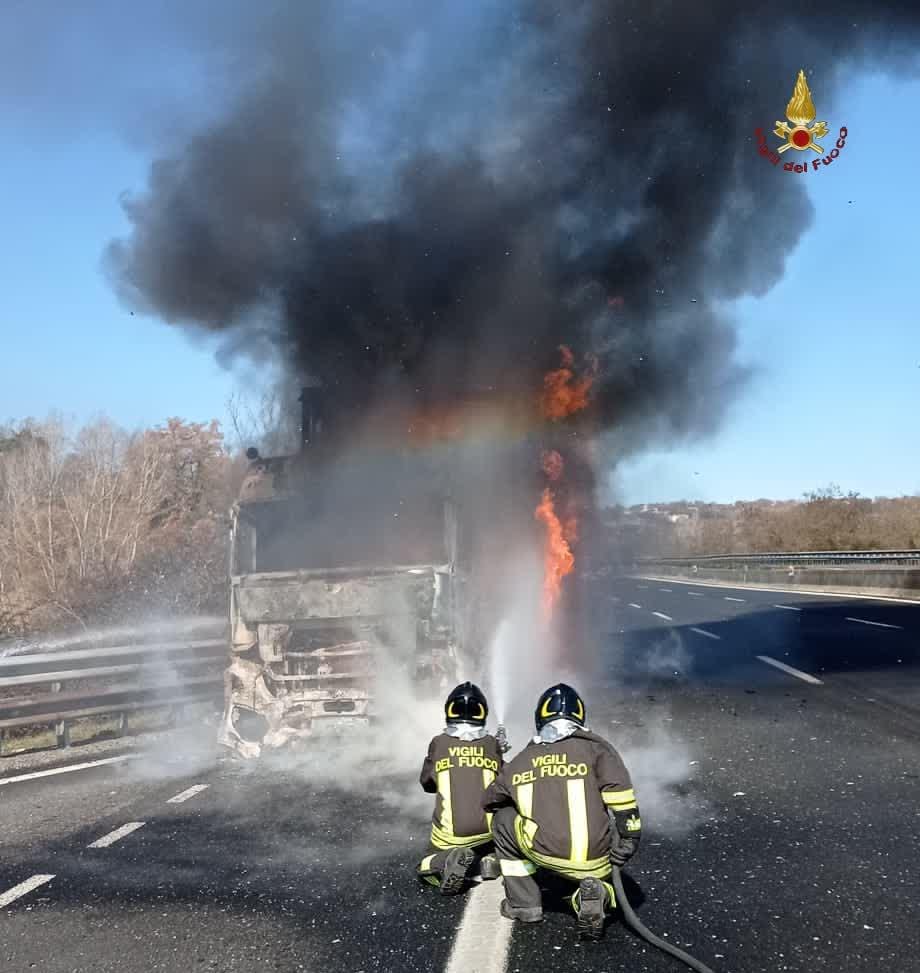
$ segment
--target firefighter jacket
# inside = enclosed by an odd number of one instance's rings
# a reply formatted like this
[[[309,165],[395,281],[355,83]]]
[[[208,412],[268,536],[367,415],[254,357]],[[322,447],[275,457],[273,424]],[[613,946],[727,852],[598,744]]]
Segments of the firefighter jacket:
[[[592,876],[602,878],[610,874],[611,820],[620,836],[638,839],[641,835],[641,821],[629,773],[617,751],[603,739],[590,731],[579,729],[571,735],[553,743],[533,742],[504,767],[483,798],[483,809],[490,811],[512,804],[517,808],[516,836],[522,852],[534,863],[577,880]]]
[[[442,732],[431,740],[420,776],[420,784],[426,792],[437,794],[430,838],[436,848],[475,847],[491,840],[491,814],[484,811],[482,804],[484,791],[494,780],[502,765],[502,754],[495,736],[488,734],[468,742]]]

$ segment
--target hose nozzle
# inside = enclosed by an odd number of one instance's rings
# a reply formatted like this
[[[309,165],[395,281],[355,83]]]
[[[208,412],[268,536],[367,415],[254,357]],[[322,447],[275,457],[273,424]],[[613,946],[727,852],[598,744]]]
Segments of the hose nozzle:
[[[496,740],[502,753],[506,753],[512,748],[508,741],[506,728],[503,723],[499,723],[497,729],[496,736]]]

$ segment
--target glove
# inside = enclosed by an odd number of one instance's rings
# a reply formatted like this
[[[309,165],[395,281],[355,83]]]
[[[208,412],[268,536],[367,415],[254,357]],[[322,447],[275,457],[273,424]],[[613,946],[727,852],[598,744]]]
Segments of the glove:
[[[609,857],[612,864],[617,867],[623,867],[636,852],[638,845],[638,841],[634,838],[618,836],[615,841],[610,850]]]

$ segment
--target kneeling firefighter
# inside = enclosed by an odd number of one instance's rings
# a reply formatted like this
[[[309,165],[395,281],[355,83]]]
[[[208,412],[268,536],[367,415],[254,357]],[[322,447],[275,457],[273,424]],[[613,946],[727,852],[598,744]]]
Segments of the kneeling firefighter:
[[[572,898],[581,936],[597,939],[602,933],[606,910],[616,905],[615,891],[609,881],[613,865],[622,866],[635,853],[642,833],[638,807],[628,771],[616,750],[604,739],[586,729],[584,701],[572,687],[560,683],[542,693],[535,712],[536,736],[501,772],[484,795],[483,809],[494,812],[492,828],[506,896],[500,907],[503,917],[536,923],[543,918],[541,891],[533,875],[542,868],[579,884]]]
[[[496,879],[500,873],[492,847],[491,814],[485,812],[482,805],[484,792],[498,774],[503,764],[503,755],[509,748],[501,730],[498,738],[486,732],[488,705],[483,692],[469,681],[456,687],[445,701],[446,727],[431,740],[420,776],[421,787],[427,792],[437,794],[431,828],[429,852],[418,866],[418,877],[440,887],[441,894],[450,895],[460,892],[477,861],[482,879]]]

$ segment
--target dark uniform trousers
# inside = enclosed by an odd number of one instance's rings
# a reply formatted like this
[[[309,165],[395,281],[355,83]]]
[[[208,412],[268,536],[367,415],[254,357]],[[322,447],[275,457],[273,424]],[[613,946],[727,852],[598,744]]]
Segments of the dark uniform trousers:
[[[536,912],[542,912],[542,894],[535,877],[538,867],[562,876],[570,881],[579,881],[571,876],[548,867],[544,864],[538,865],[528,858],[528,854],[519,841],[516,824],[518,813],[515,807],[503,807],[494,812],[492,823],[494,843],[502,874],[507,901],[511,908]],[[604,879],[600,879],[606,890],[610,907],[615,907],[616,899],[613,886]],[[573,907],[578,908],[578,893],[576,889],[572,898]]]

